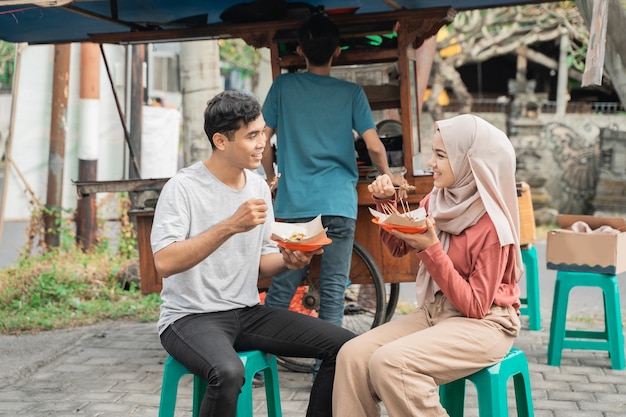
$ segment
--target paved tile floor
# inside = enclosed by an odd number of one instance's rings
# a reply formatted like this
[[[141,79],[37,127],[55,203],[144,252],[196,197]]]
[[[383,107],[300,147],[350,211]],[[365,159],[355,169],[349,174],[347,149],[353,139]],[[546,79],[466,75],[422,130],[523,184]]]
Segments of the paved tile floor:
[[[166,354],[158,341],[155,323],[114,322],[72,329],[20,336],[0,336],[0,416],[62,417],[77,416],[109,417],[132,416],[158,416],[162,371]],[[546,364],[549,323],[555,272],[545,270],[545,242],[538,242],[541,289],[542,331],[523,330],[515,345],[526,353],[530,366],[535,417],[626,417],[626,371],[613,371],[607,352],[564,350],[561,366],[555,367]],[[283,417],[305,417],[311,383],[311,374],[295,373],[280,369],[280,380]],[[571,295],[568,327],[597,328],[601,327],[602,301],[599,291],[575,291]],[[24,225],[7,223],[4,228],[0,256],[0,267],[5,266],[17,258],[17,248]],[[177,405],[177,417],[191,416],[191,377],[184,377],[181,383]],[[258,387],[254,392],[256,417],[266,417],[264,390]],[[475,389],[468,384],[465,416],[477,416]],[[410,300],[414,298],[411,286],[403,284],[400,300]],[[515,416],[512,386],[509,382],[509,401],[510,415]],[[626,285],[623,273],[620,277],[622,300]]]
[[[114,322],[75,329],[20,336],[0,336],[0,416],[58,417],[81,416],[157,416],[164,359],[166,355],[159,343],[154,323]],[[555,367],[546,365],[548,334],[545,328],[540,331],[523,330],[516,343],[528,356],[536,417],[609,417],[626,416],[626,371],[615,371],[610,368],[610,361],[606,352],[564,350],[561,366]],[[311,383],[310,374],[288,372],[282,368],[279,372],[283,413],[284,417],[304,417]],[[191,377],[184,377],[180,385],[177,406],[177,416],[191,416]],[[257,387],[254,391],[255,403],[255,417],[266,416],[264,390]],[[477,416],[475,391],[469,384],[466,399],[466,417]],[[509,388],[511,415],[515,415],[511,382]],[[580,326],[588,326],[589,322],[579,322]]]

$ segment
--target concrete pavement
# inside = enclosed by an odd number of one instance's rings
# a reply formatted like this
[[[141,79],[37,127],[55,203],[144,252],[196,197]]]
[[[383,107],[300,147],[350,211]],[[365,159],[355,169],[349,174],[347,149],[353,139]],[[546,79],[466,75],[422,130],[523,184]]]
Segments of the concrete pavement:
[[[77,416],[109,417],[130,416],[157,416],[164,359],[166,355],[158,340],[154,323],[114,322],[68,330],[55,331],[23,336],[0,336],[0,416],[62,417]],[[611,371],[608,355],[604,352],[564,351],[561,367],[546,365],[547,330],[537,331],[523,330],[515,345],[525,352],[529,360],[535,413],[536,417],[609,417],[626,416],[626,371]],[[310,374],[295,373],[280,369],[279,373],[283,413],[284,417],[304,417],[311,383]],[[191,416],[191,377],[184,377],[181,383],[177,404],[177,416]],[[258,387],[254,390],[255,404],[255,417],[266,416],[264,390]],[[470,384],[466,398],[466,417],[477,416],[475,392]],[[512,385],[509,389],[509,407],[513,410]]]
[[[22,336],[0,336],[0,416],[62,417],[77,416],[157,416],[165,352],[159,343],[155,323],[141,323],[122,321]],[[626,371],[611,370],[608,353],[599,351],[564,350],[560,367],[546,365],[548,334],[555,272],[545,270],[545,242],[538,242],[541,287],[542,331],[527,331],[527,319],[523,317],[524,328],[515,345],[526,353],[530,367],[535,417],[626,417]],[[305,417],[312,376],[280,369],[280,381],[283,415],[287,417]],[[602,297],[589,291],[571,294],[568,328],[600,328]],[[176,416],[191,416],[191,377],[185,377],[180,384]],[[478,416],[476,393],[472,386],[468,385],[465,416]],[[264,390],[254,389],[255,417],[266,416]],[[0,267],[8,265],[7,256],[17,257],[17,252],[5,246],[10,241],[15,241],[15,234],[12,239],[3,239],[0,255],[4,260]],[[414,299],[411,284],[402,284],[401,301],[410,302]],[[511,415],[515,415],[512,384],[509,384],[509,405]],[[619,279],[623,298],[626,285],[623,274]]]

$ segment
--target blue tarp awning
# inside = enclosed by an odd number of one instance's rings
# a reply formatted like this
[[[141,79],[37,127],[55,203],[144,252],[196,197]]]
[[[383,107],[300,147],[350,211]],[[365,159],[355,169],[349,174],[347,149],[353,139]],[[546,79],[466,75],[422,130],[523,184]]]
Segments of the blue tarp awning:
[[[276,21],[297,15],[305,9],[304,5],[321,6],[326,10],[341,12],[357,6],[356,14],[377,13],[397,10],[401,8],[409,10],[448,7],[461,10],[541,2],[533,0],[337,0],[314,0],[307,2],[284,0],[258,0],[247,2],[220,0],[34,0],[29,3],[23,0],[0,0],[0,39],[10,42],[26,42],[34,44],[91,41],[102,42],[112,38],[117,43],[131,42],[126,37],[134,34],[134,42],[143,38],[158,41],[174,38],[179,31],[185,35],[177,38],[191,38],[228,37],[227,29],[222,33],[199,30],[211,26],[227,26],[233,22],[224,22],[220,17],[229,7],[235,20]],[[137,37],[138,32],[146,35]]]

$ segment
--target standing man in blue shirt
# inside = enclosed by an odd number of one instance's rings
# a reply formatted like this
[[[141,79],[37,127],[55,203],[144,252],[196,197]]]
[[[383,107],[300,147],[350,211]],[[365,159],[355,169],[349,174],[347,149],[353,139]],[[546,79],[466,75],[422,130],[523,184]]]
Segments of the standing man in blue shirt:
[[[326,15],[316,14],[299,27],[297,53],[305,58],[307,67],[306,72],[282,74],[275,79],[264,103],[263,112],[268,128],[268,138],[277,133],[277,164],[280,175],[276,192],[275,207],[276,218],[288,222],[307,222],[321,214],[323,226],[328,228],[327,234],[333,242],[324,248],[321,264],[319,317],[342,326],[344,311],[344,292],[348,279],[358,206],[356,186],[358,175],[355,153],[353,129],[364,139],[371,161],[381,174],[390,174],[385,148],[378,135],[369,103],[362,87],[357,84],[332,77],[330,73],[332,62],[341,52],[339,29]],[[264,303],[269,306],[287,308],[306,271],[287,271],[274,277]],[[263,154],[263,166],[269,183],[274,179],[273,156],[269,145]],[[399,185],[404,179],[393,176]]]

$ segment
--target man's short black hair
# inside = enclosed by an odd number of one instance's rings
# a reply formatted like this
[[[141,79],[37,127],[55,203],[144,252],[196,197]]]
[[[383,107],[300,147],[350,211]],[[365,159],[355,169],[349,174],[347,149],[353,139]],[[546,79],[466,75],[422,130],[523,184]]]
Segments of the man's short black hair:
[[[318,66],[326,65],[331,59],[340,42],[340,35],[338,27],[324,14],[315,14],[302,24],[298,30],[298,41],[303,53],[311,65]]]
[[[216,149],[213,140],[214,133],[221,133],[227,136],[231,141],[233,132],[255,120],[261,115],[261,107],[258,101],[253,96],[235,91],[228,90],[220,93],[215,96],[207,103],[207,107],[204,113],[204,129],[213,149]]]

